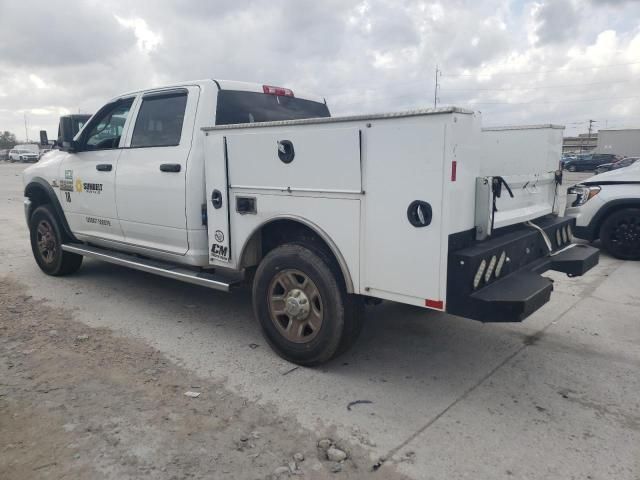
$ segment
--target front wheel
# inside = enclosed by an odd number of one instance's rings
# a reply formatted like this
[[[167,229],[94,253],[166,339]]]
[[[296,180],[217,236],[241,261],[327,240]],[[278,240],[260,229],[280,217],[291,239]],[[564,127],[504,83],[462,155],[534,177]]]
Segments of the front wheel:
[[[31,245],[34,257],[40,269],[48,275],[59,276],[70,274],[76,272],[80,267],[84,258],[80,255],[68,252],[62,250],[62,243],[63,235],[57,218],[49,206],[50,205],[42,205],[35,210],[31,216],[29,224]]]
[[[566,169],[570,172],[575,172],[577,171],[577,167],[573,165],[571,165]]]
[[[284,244],[270,251],[261,262],[255,274],[253,285],[253,302],[255,315],[261,326],[265,338],[276,352],[285,359],[304,366],[311,366],[324,363],[343,351],[354,341],[360,329],[362,316],[359,299],[347,294],[336,265],[327,253],[310,245],[298,244]]]
[[[616,258],[627,260],[640,260],[640,209],[636,208],[627,208],[612,213],[604,222],[600,231],[600,236],[604,249]]]

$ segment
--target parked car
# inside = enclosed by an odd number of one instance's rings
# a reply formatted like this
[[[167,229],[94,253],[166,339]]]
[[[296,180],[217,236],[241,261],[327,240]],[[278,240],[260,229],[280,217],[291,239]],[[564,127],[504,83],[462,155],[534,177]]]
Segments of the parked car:
[[[582,171],[593,171],[600,165],[607,163],[612,163],[618,159],[617,155],[609,154],[586,154],[582,155],[579,155],[576,159],[564,161],[563,168],[571,172]]]
[[[9,161],[13,163],[17,161],[22,162],[37,162],[39,158],[39,154],[32,151],[19,149],[12,149],[9,153]]]
[[[568,189],[566,215],[577,219],[574,231],[576,237],[591,241],[600,240],[605,251],[620,259],[640,260],[640,162],[636,162],[626,168],[614,170],[592,177]]]
[[[573,155],[567,154],[566,155],[562,155],[560,163],[561,167],[564,168],[564,164],[568,161],[577,159],[577,155]]]
[[[614,162],[600,165],[595,169],[595,175],[603,173],[607,171],[614,170],[626,167],[631,165],[637,161],[640,157],[626,157],[616,162]]]

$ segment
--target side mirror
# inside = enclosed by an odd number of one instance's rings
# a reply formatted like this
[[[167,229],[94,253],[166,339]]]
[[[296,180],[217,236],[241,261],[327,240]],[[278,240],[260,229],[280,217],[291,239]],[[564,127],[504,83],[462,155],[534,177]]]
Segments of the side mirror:
[[[72,140],[68,142],[64,141],[62,143],[62,150],[70,153],[74,153],[79,151],[80,149],[80,145],[78,141]]]
[[[70,152],[74,152],[78,151],[79,147],[78,142],[74,142],[73,138],[77,132],[74,132],[73,125],[73,121],[71,117],[67,116],[60,117],[58,133],[57,145],[59,145],[62,150]]]

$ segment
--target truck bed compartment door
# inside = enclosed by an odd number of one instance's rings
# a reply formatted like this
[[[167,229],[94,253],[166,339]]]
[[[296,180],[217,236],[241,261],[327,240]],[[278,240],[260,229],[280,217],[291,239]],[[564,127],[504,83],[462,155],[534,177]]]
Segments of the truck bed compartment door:
[[[446,249],[443,257],[443,241],[443,184],[452,180],[445,175],[445,125],[436,117],[430,117],[399,125],[379,125],[366,131],[366,169],[364,235],[363,283],[369,295],[376,297],[417,305],[430,307],[443,309],[443,276],[446,271]]]
[[[230,211],[228,188],[228,171],[226,137],[219,135],[207,135],[205,143],[205,180],[206,184],[208,243],[209,247],[209,261],[210,265],[228,266],[231,260],[229,219]]]

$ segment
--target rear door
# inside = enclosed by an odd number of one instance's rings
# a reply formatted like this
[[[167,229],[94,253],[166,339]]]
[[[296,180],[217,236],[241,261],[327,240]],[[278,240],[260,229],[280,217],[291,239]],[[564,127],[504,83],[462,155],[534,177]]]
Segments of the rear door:
[[[116,176],[116,202],[118,214],[126,242],[134,245],[177,254],[185,254],[189,248],[185,206],[186,186],[185,182],[188,156],[190,152],[199,93],[199,88],[195,86],[175,89],[146,92],[141,97],[124,151],[119,161]]]

